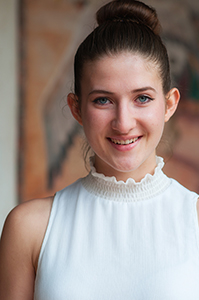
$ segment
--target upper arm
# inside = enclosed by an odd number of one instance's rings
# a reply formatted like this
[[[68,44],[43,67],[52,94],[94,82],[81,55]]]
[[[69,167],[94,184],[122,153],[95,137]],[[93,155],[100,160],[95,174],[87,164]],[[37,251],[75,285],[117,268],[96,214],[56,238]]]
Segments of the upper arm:
[[[34,292],[34,285],[36,273],[36,262],[45,232],[50,212],[50,201],[46,202],[42,202],[37,200],[38,201],[32,201],[18,206],[9,214],[5,223],[0,243],[0,299],[9,300],[32,300]]]

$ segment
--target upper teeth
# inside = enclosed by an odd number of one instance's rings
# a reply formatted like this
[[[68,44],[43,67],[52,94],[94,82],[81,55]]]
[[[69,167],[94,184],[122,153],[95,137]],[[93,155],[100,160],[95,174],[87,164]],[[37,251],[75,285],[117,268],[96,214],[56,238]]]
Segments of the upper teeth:
[[[110,140],[116,144],[127,145],[131,143],[134,143],[137,139],[138,141],[138,136],[137,138],[125,140],[120,140],[112,139]]]

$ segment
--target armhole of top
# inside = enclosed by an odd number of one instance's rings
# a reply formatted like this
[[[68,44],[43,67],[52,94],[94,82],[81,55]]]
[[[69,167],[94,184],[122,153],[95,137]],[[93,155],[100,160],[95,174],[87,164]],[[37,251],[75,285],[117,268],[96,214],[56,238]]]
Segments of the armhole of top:
[[[199,198],[198,194],[195,198],[194,196],[194,206],[193,215],[194,213],[193,218],[195,231],[196,239],[198,249],[199,251]]]
[[[46,229],[42,243],[40,251],[38,261],[37,272],[37,274],[40,267],[43,253],[48,240],[54,219],[54,218],[56,214],[56,204],[58,196],[56,192],[55,194],[52,203],[52,204],[48,221]]]
[[[196,209],[197,215],[198,225],[198,229],[199,227],[199,196],[196,201]]]

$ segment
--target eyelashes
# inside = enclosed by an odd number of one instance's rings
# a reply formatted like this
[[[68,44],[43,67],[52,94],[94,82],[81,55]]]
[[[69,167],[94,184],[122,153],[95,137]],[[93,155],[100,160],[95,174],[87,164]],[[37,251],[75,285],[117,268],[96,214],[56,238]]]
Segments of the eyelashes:
[[[105,97],[98,97],[100,98],[96,98],[93,102],[99,105],[103,105],[102,106],[107,104],[112,102],[107,98]]]
[[[142,105],[150,102],[154,100],[155,99],[146,95],[142,95],[138,96],[135,100],[135,102]],[[101,106],[107,105],[113,102],[113,101],[110,100],[106,97],[99,97],[95,99],[94,98],[93,102]]]
[[[141,104],[144,104],[154,100],[155,99],[148,96],[144,95],[142,95],[140,96],[135,100]]]

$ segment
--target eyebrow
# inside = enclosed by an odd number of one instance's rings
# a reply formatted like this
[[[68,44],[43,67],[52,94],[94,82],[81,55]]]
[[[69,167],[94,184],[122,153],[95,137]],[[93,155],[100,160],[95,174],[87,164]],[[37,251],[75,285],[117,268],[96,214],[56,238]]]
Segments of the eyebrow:
[[[143,92],[147,90],[150,90],[156,93],[156,90],[153,88],[149,86],[141,88],[139,88],[131,91],[131,93],[134,93]],[[114,94],[114,92],[106,91],[107,90],[96,89],[98,90],[93,90],[88,94],[90,95],[98,93],[101,94]]]
[[[139,88],[132,91],[133,93],[147,91],[145,90],[150,90],[156,93],[156,90],[153,88],[149,86],[146,87],[140,88]]]
[[[114,94],[114,93],[109,91],[103,90],[94,90],[90,92],[89,95],[96,94],[94,93],[105,94]]]

